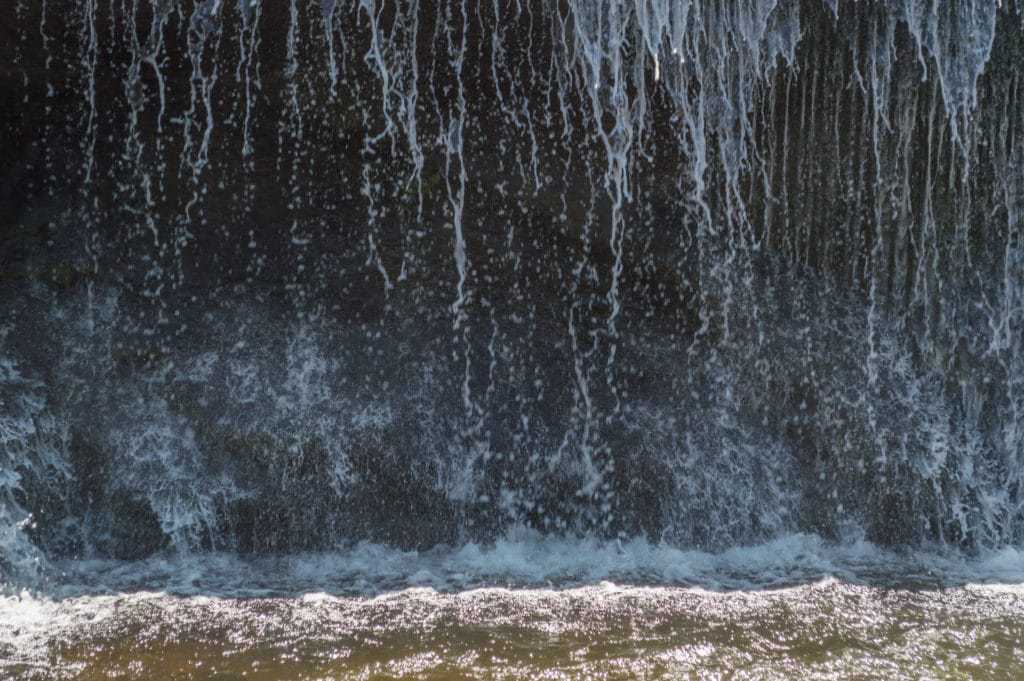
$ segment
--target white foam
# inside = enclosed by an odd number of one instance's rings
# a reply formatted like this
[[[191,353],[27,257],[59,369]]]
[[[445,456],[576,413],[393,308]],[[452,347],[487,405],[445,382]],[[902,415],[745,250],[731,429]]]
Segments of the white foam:
[[[879,589],[908,586],[988,592],[986,603],[1003,602],[1012,612],[1024,590],[1024,557],[1017,549],[1005,549],[972,558],[939,547],[911,552],[888,551],[861,540],[835,544],[812,535],[796,534],[765,543],[716,553],[686,550],[640,540],[621,542],[546,536],[520,529],[491,544],[417,552],[364,543],[327,553],[245,559],[229,554],[197,554],[158,558],[133,563],[95,560],[60,564],[66,581],[42,593],[21,592],[0,597],[0,677],[6,665],[44,669],[52,642],[91,635],[150,617],[154,606],[162,613],[180,613],[186,620],[213,611],[228,617],[249,617],[246,599],[273,597],[292,622],[336,617],[347,626],[375,626],[381,603],[407,614],[448,604],[467,613],[511,603],[521,611],[573,610],[580,603],[603,609],[641,601],[659,607],[681,607],[691,599],[738,602],[743,608],[765,598],[803,599],[856,584]],[[542,625],[547,628],[572,627],[571,618],[558,617]]]
[[[813,535],[793,534],[770,542],[713,553],[683,549],[639,539],[623,542],[583,538],[546,536],[521,528],[490,544],[467,544],[454,549],[442,547],[422,552],[401,550],[367,542],[329,552],[278,557],[244,558],[229,554],[193,554],[129,563],[114,561],[82,561],[61,564],[67,580],[49,593],[60,597],[151,591],[187,596],[204,595],[239,597],[308,594],[333,594],[367,596],[414,587],[427,587],[441,592],[483,587],[567,587],[602,583],[683,587],[712,591],[774,589],[835,579],[856,583],[956,585],[1024,585],[1024,558],[1017,549],[1005,549],[973,558],[939,547],[911,552],[888,551],[861,540],[833,544]]]

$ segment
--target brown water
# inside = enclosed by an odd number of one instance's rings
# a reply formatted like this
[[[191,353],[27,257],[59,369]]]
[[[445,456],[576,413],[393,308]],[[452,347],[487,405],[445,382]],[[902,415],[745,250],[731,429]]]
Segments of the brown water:
[[[561,589],[478,589],[448,593],[418,587],[369,597],[314,595],[264,598],[184,596],[149,593],[78,597],[61,600],[9,599],[4,613],[21,613],[5,624],[2,679],[198,679],[623,679],[646,678],[742,679],[1024,679],[1024,588],[1017,586],[898,587],[854,585],[830,579],[783,589],[718,592],[678,587],[620,587],[610,583]]]

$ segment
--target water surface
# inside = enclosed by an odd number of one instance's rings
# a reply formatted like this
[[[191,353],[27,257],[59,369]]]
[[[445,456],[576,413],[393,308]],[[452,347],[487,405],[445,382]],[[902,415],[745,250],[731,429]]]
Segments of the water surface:
[[[0,601],[0,656],[5,674],[16,679],[568,679],[691,678],[775,679],[812,678],[1016,679],[1024,676],[1024,571],[1018,552],[1007,551],[969,560],[939,553],[896,554],[865,545],[830,546],[813,537],[800,536],[716,555],[683,551],[637,542],[607,545],[594,542],[530,538],[450,551],[409,553],[367,544],[328,554],[245,560],[225,555],[158,559],[139,563],[93,562],[64,565],[66,582],[47,595],[14,594]]]

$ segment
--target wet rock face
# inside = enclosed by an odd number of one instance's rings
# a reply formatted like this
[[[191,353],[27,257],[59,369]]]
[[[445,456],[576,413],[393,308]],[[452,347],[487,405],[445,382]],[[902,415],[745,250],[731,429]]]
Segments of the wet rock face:
[[[111,557],[123,560],[136,560],[148,557],[169,545],[169,538],[162,529],[158,518],[146,500],[134,497],[128,492],[115,492],[106,507],[109,514],[109,541],[107,552]]]
[[[799,531],[897,544],[938,541],[967,548],[1024,540],[1024,143],[1024,21],[1019,3],[683,1],[351,2],[173,0],[135,3],[53,0],[0,5],[0,306],[0,379],[10,414],[0,411],[0,459],[19,475],[0,477],[0,514],[12,538],[0,556],[33,554],[143,556],[166,547],[266,552],[317,549],[363,539],[411,548],[493,539],[512,527],[720,548]]]
[[[0,212],[13,226],[61,226],[57,240],[91,232],[83,247],[132,287],[167,278],[161,297],[185,285],[300,284],[313,297],[330,274],[350,269],[374,276],[374,288],[445,277],[451,295],[459,279],[482,295],[511,246],[528,258],[535,243],[570,276],[587,251],[601,297],[610,292],[615,261],[624,260],[622,274],[658,288],[650,266],[677,263],[695,250],[715,255],[715,243],[681,249],[698,234],[701,220],[749,231],[756,242],[865,288],[875,239],[883,239],[884,287],[897,294],[922,256],[900,253],[906,237],[878,208],[887,202],[918,216],[928,202],[936,221],[963,221],[950,192],[924,197],[922,179],[878,197],[875,188],[910,177],[944,176],[979,199],[993,190],[974,181],[1010,160],[992,145],[967,143],[985,128],[973,122],[996,110],[1020,51],[1018,10],[982,2],[969,11],[922,11],[913,6],[840,3],[838,20],[828,4],[813,0],[777,4],[654,2],[642,10],[627,3],[554,3],[539,1],[507,7],[429,2],[403,3],[335,3],[327,13],[318,3],[140,3],[133,13],[101,1],[53,8],[6,6],[5,124],[13,140],[0,172]],[[910,152],[927,145],[930,124],[948,148],[931,155]],[[660,247],[647,250],[630,241],[646,242],[655,215]],[[956,156],[967,153],[972,171],[957,181]],[[558,235],[570,248],[556,257],[545,243]],[[453,248],[461,248],[468,264],[460,277]],[[620,231],[613,204],[627,225]]]

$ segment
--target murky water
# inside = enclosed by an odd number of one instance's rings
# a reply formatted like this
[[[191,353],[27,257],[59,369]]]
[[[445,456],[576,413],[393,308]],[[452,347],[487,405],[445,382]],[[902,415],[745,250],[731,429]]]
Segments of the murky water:
[[[1024,679],[1024,582],[1016,551],[968,561],[932,554],[896,555],[865,546],[831,547],[805,536],[715,555],[639,545],[597,546],[587,542],[520,542],[446,554],[414,554],[365,545],[344,553],[246,561],[224,555],[131,564],[95,562],[64,566],[77,585],[56,587],[46,596],[24,594],[0,600],[0,668],[5,679],[444,679],[539,679],[723,678],[742,679]]]
[[[132,679],[515,678],[635,678],[682,675],[694,678],[1022,678],[1024,670],[1024,592],[965,587],[949,589],[875,588],[828,581],[781,590],[719,593],[678,588],[620,587],[611,583],[567,589],[482,589],[444,595],[428,588],[401,591],[370,598],[342,598],[320,595],[293,598],[245,599],[143,595],[111,597],[96,604],[85,598],[53,606],[83,613],[98,605],[103,617],[53,632],[44,656],[33,664],[16,664],[8,670],[16,678],[61,679]]]

